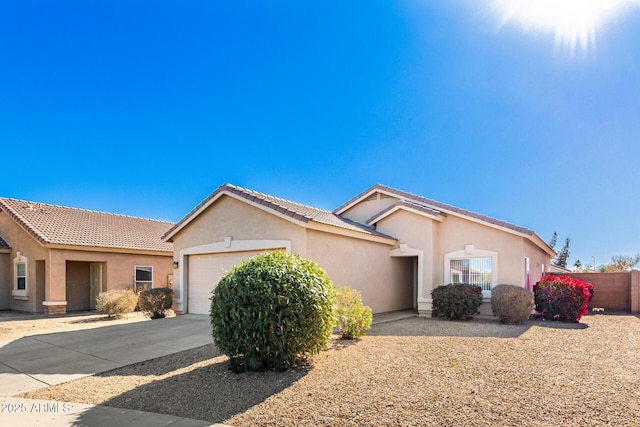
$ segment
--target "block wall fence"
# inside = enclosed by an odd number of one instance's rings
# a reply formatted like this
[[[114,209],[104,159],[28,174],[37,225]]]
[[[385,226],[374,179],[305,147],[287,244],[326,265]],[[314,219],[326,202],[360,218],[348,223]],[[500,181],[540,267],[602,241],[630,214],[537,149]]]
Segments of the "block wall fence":
[[[586,272],[578,273],[567,273],[562,275],[579,279],[592,283],[595,287],[594,296],[590,304],[590,309],[604,309],[604,312],[623,312],[636,314],[640,314],[640,271],[636,270],[626,272],[604,273],[590,273]]]

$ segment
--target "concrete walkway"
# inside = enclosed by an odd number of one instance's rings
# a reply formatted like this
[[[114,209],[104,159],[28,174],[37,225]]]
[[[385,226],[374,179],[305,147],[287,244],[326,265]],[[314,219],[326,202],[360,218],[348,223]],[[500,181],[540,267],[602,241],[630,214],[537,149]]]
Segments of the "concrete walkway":
[[[66,426],[108,426],[117,425],[156,426],[205,426],[211,423],[178,417],[116,408],[60,402],[42,401],[12,398],[10,396],[91,375],[134,363],[179,352],[212,343],[211,328],[208,316],[187,314],[177,317],[80,330],[30,336],[11,341],[0,342],[0,425],[27,427],[31,425]]]

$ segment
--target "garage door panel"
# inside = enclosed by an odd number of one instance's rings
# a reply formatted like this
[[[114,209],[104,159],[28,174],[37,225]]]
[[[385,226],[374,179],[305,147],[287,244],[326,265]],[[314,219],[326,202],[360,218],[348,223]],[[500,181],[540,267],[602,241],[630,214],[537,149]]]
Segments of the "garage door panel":
[[[236,265],[249,258],[265,251],[246,251],[216,254],[190,255],[188,261],[188,312],[198,314],[208,314],[210,309],[210,303],[209,299],[212,291],[222,276]]]

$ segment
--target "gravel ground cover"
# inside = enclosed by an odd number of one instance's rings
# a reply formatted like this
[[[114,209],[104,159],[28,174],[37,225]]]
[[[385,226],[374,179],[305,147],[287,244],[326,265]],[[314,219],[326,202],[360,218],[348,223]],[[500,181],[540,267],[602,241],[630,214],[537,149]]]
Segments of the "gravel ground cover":
[[[627,426],[640,425],[640,318],[633,316],[592,315],[582,319],[580,324],[533,321],[517,326],[500,325],[497,321],[450,322],[436,319],[413,318],[375,325],[366,337],[356,342],[333,340],[330,348],[314,358],[312,365],[283,372],[267,372],[235,374],[229,371],[227,358],[218,354],[213,344],[21,395],[22,397],[97,404],[163,413],[240,426],[372,426],[493,426],[604,425]]]

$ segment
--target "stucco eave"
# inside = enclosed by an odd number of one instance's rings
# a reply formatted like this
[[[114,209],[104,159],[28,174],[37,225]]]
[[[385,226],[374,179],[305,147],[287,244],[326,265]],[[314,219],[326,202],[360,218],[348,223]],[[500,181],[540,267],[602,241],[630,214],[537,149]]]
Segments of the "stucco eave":
[[[12,251],[13,250],[9,249],[2,248],[1,250],[0,248],[0,253],[11,253]]]

